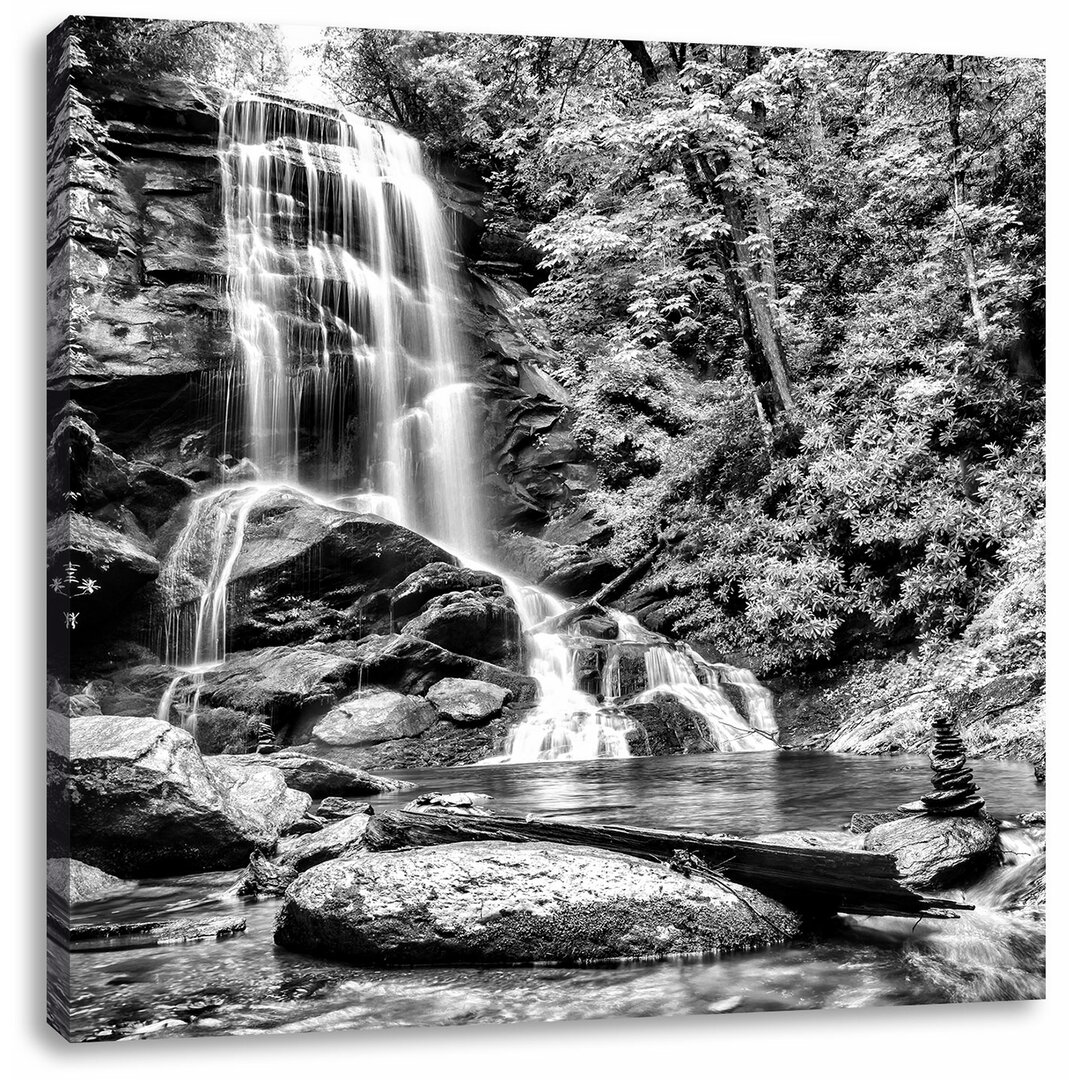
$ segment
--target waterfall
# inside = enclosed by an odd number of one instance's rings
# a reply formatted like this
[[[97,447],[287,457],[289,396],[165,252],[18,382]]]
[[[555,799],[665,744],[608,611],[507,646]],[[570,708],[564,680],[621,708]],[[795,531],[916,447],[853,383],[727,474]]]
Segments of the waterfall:
[[[246,452],[265,479],[369,497],[378,511],[410,528],[466,551],[478,551],[483,537],[479,473],[473,456],[471,389],[462,381],[453,305],[455,294],[446,256],[448,244],[434,191],[425,176],[419,144],[394,128],[344,112],[243,95],[222,108],[219,144],[228,254],[227,294],[231,325],[238,352],[226,395],[226,424],[239,425]]]
[[[236,355],[221,374],[219,401],[227,446],[246,458],[246,483],[222,487],[199,497],[163,568],[165,659],[180,669],[162,697],[158,715],[169,720],[175,709],[195,731],[204,677],[227,658],[232,575],[243,545],[248,518],[261,499],[284,487],[339,509],[378,514],[430,538],[472,565],[478,565],[485,530],[470,388],[462,376],[447,238],[418,145],[409,135],[350,113],[260,96],[231,97],[221,109],[219,147],[227,258],[226,295]],[[580,685],[578,659],[588,643],[579,634],[548,629],[548,624],[569,613],[568,605],[538,589],[500,574],[518,610],[528,651],[528,669],[540,686],[538,702],[509,735],[504,761],[585,759],[629,756],[628,735],[635,725],[622,706],[671,693],[706,724],[714,748],[731,751],[771,748],[776,728],[768,696],[750,673],[709,664],[617,612],[618,638],[609,649],[594,693]],[[645,686],[623,686],[621,659],[624,648],[644,656]],[[724,684],[742,686],[744,702],[754,702],[744,720],[723,690]]]
[[[346,112],[255,96],[233,96],[221,109],[219,145],[227,258],[226,296],[236,356],[223,372],[219,400],[227,444],[246,456],[259,483],[225,487],[197,499],[162,573],[164,659],[182,670],[163,695],[158,714],[169,719],[175,700],[183,700],[187,726],[195,726],[203,676],[226,659],[231,574],[243,544],[246,519],[260,499],[286,485],[326,504],[384,516],[460,551],[479,552],[485,524],[473,447],[471,390],[461,377],[447,239],[433,190],[425,177],[420,147],[407,134]]]

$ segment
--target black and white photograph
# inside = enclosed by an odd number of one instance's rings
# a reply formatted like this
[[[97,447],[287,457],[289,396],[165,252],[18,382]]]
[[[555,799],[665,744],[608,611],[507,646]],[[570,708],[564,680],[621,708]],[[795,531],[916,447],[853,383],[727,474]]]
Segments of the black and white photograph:
[[[741,1014],[1036,1001],[1046,998],[1046,62],[1020,55],[798,46],[778,20],[757,44],[678,40],[606,37],[70,15],[47,38],[46,574],[45,591],[47,746],[47,1020],[76,1043],[699,1015],[720,1030]]]

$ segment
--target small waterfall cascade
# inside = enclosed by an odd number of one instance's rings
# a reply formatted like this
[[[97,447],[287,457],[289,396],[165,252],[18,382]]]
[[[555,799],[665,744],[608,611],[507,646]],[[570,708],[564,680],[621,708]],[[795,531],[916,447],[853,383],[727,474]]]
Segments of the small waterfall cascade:
[[[545,624],[569,612],[569,606],[542,590],[504,579],[518,611],[528,652],[528,673],[536,678],[539,687],[537,704],[510,734],[505,760],[512,762],[551,760],[573,760],[631,756],[626,736],[633,723],[619,709],[598,702],[596,698],[579,688],[575,670],[575,655],[569,635],[543,630]]]
[[[219,488],[196,500],[188,519],[163,566],[162,589],[167,601],[163,624],[165,661],[180,669],[167,688],[158,707],[157,719],[168,722],[179,694],[182,701],[183,726],[194,733],[198,719],[199,700],[205,674],[222,664],[226,658],[229,606],[229,587],[232,573],[243,546],[248,518],[253,508],[267,492],[266,484]]]
[[[566,632],[548,628],[570,613],[570,607],[538,589],[511,584],[527,641],[529,673],[537,679],[540,689],[538,702],[509,735],[503,760],[515,762],[631,756],[628,735],[637,725],[623,707],[651,701],[663,693],[672,696],[706,724],[713,750],[724,752],[775,750],[778,730],[770,694],[749,671],[720,664],[709,664],[693,651],[676,645],[662,635],[647,631],[634,617],[614,610],[607,612],[619,628],[615,640],[589,639],[573,628]],[[725,686],[741,696],[745,715],[732,703]],[[595,694],[582,687],[586,679],[592,682]]]

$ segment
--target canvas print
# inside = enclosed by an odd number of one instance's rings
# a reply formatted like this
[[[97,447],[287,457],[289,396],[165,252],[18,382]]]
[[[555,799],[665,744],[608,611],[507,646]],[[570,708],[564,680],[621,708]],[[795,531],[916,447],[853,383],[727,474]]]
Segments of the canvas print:
[[[85,1041],[1032,999],[1044,996],[1044,65],[1037,59],[620,39],[522,36],[71,17],[48,38],[47,857],[48,1019],[67,1039]]]

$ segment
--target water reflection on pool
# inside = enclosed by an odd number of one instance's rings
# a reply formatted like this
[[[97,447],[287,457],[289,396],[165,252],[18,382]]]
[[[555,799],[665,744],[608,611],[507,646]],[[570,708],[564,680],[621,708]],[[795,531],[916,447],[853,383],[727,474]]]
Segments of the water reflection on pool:
[[[220,941],[131,951],[74,954],[71,959],[72,1024],[76,1038],[102,1038],[222,1034],[692,1013],[858,1006],[1042,996],[1042,925],[989,912],[956,923],[924,924],[916,935],[852,922],[826,936],[757,952],[715,958],[573,968],[431,968],[381,971],[325,962],[284,952],[271,941],[279,901],[248,902],[212,897],[237,876],[232,872],[144,883],[118,899],[80,906],[79,921],[243,914],[247,933]],[[792,752],[488,766],[396,773],[426,790],[468,790],[489,793],[501,811],[672,828],[751,834],[793,828],[840,829],[854,812],[888,809],[921,794],[929,780],[926,760],[919,757],[868,758],[807,752]],[[1044,808],[1043,793],[1026,764],[980,761],[973,764],[990,812],[1004,817]],[[378,809],[402,804],[418,794],[412,791],[372,799]]]

